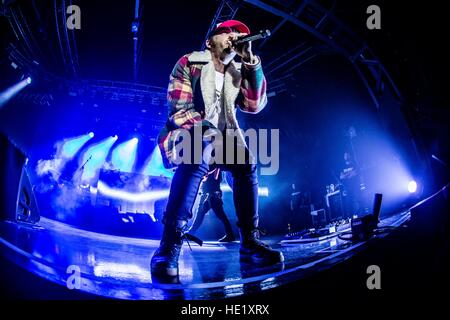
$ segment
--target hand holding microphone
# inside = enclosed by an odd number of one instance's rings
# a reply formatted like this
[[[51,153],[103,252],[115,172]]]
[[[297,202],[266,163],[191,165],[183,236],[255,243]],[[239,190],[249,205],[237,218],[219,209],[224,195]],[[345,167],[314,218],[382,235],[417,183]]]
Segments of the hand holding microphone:
[[[269,37],[271,34],[272,33],[268,30],[263,30],[258,33],[253,35],[250,35],[238,36],[238,38],[232,41],[233,46],[237,46],[247,42],[263,39]]]
[[[245,62],[252,63],[254,62],[254,56],[251,49],[251,41],[262,39],[269,37],[271,34],[269,30],[263,30],[256,34],[249,34],[247,35],[243,34],[239,34],[234,37],[231,41],[231,45],[233,49]]]

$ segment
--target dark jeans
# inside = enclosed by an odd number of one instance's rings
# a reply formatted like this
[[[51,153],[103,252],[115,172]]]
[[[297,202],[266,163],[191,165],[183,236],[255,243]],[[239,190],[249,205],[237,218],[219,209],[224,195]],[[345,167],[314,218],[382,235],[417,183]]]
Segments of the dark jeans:
[[[258,181],[255,164],[252,164],[247,160],[245,164],[222,164],[209,166],[204,160],[201,164],[180,164],[177,168],[171,184],[170,193],[164,219],[164,224],[169,224],[173,223],[177,220],[187,220],[192,218],[192,208],[198,192],[201,181],[208,171],[218,166],[222,170],[231,172],[233,179],[232,187],[234,204],[238,221],[238,226],[244,231],[250,231],[258,226]],[[233,146],[236,156],[237,150],[236,141]],[[207,146],[208,142],[203,144],[203,149]],[[224,148],[224,157],[226,154],[226,148]],[[245,148],[247,155],[249,151]]]

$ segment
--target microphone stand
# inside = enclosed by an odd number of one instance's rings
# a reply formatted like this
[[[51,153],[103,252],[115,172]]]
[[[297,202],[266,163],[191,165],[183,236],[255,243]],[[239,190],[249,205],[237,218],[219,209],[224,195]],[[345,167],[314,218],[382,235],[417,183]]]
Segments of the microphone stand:
[[[73,175],[74,184],[79,184],[79,187],[82,187],[81,181],[82,175],[84,171],[85,166],[92,158],[92,153],[89,158],[76,170],[74,176]]]
[[[85,165],[92,159],[92,153],[89,158],[81,165],[83,166],[81,166],[76,170],[79,171],[83,172],[84,170]]]

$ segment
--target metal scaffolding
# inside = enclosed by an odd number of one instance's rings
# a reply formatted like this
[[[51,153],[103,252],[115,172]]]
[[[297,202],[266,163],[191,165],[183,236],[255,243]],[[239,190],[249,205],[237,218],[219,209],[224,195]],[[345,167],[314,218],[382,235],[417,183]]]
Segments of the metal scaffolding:
[[[279,5],[276,7],[267,1],[255,0],[244,0],[240,1],[222,0],[209,29],[208,34],[214,28],[218,21],[229,19],[235,16],[237,11],[242,4],[246,3],[277,16],[281,19],[272,30],[272,38],[286,23],[290,23],[307,32],[311,37],[303,41],[281,56],[269,61],[265,66],[269,83],[274,91],[272,95],[287,90],[282,80],[289,78],[295,70],[305,63],[313,59],[325,51],[331,51],[341,55],[350,61],[365,85],[371,97],[376,108],[380,108],[380,98],[387,86],[391,88],[396,98],[402,103],[403,98],[392,78],[382,63],[365,42],[361,39],[348,27],[333,14],[337,6],[335,0],[328,9],[315,0],[308,0],[298,1],[296,8],[293,12],[288,11],[285,1],[275,0],[269,2]],[[261,51],[270,38],[266,38],[257,48]]]
[[[60,50],[61,57],[63,62],[66,74],[76,78],[78,71],[78,57],[76,43],[74,34],[74,30],[68,30],[66,23],[67,19],[66,10],[67,6],[73,5],[71,0],[69,0],[67,3],[66,0],[53,0],[54,10],[54,15],[56,27],[58,42]]]
[[[135,6],[134,19],[131,26],[131,30],[133,35],[133,78],[136,83],[138,78],[138,73],[142,52],[143,25],[142,13],[143,9],[143,3],[139,0],[135,0]]]
[[[222,0],[220,3],[215,15],[208,30],[204,40],[202,44],[202,50],[205,50],[206,41],[211,33],[216,27],[216,25],[227,20],[233,19],[237,11],[242,4],[242,0]]]
[[[123,102],[136,103],[137,105],[154,106],[158,107],[165,106],[167,102],[167,89],[165,88],[133,83],[116,81],[102,80],[84,80],[80,81],[66,82],[69,95],[74,96],[86,97],[119,102]],[[166,115],[164,113],[163,118],[165,119]]]

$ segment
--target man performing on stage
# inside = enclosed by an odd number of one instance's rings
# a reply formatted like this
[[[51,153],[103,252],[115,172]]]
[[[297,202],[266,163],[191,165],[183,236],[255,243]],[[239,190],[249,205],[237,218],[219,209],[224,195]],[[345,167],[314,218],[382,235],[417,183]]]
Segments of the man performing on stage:
[[[250,33],[249,28],[241,22],[234,20],[228,20],[218,25],[206,42],[207,50],[184,55],[176,64],[171,74],[168,90],[169,118],[158,139],[165,167],[176,166],[173,162],[177,137],[181,129],[193,131],[197,125],[205,129],[213,129],[225,134],[225,130],[240,129],[236,119],[236,108],[248,113],[256,113],[263,109],[267,103],[266,90],[266,82],[262,69],[260,59],[252,53],[250,41],[234,47],[233,40]],[[178,277],[178,260],[183,241],[186,237],[187,222],[192,216],[192,208],[202,179],[211,169],[209,163],[203,159],[202,163],[196,164],[192,162],[179,164],[172,181],[167,207],[163,218],[164,230],[160,245],[151,259],[151,270],[153,278]],[[265,265],[278,263],[283,261],[282,253],[271,248],[259,240],[258,221],[258,181],[255,164],[249,160],[249,150],[245,147],[247,160],[242,165],[235,162],[221,165],[221,169],[230,171],[233,177],[233,198],[237,217],[240,236],[240,260]],[[245,146],[245,142],[238,137],[231,145],[225,141],[224,154],[238,148],[238,144]],[[241,64],[232,59],[237,55],[242,59]],[[202,149],[207,147],[209,141],[203,141]]]

